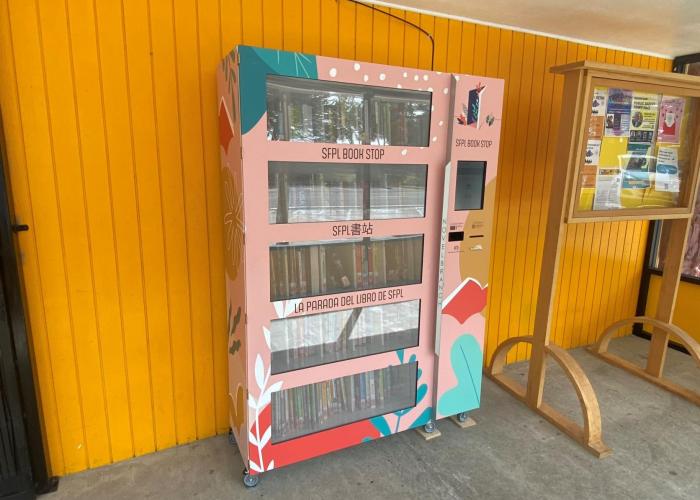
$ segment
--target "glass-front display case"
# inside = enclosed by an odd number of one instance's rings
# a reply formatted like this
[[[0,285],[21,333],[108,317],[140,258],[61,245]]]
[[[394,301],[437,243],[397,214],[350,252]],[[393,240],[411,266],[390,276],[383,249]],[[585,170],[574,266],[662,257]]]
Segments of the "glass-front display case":
[[[607,211],[625,209],[681,208],[687,200],[691,187],[694,157],[698,103],[698,97],[679,95],[678,89],[636,89],[633,85],[615,87],[595,85],[590,95],[591,108],[582,167],[579,174],[578,211]]]
[[[700,135],[700,95],[693,77],[586,61],[553,68],[553,72],[565,74],[570,87],[565,92],[562,114],[573,114],[571,136],[560,138],[562,150],[568,158],[568,165],[556,165],[557,169],[567,169],[567,222],[584,222],[596,220],[617,220],[687,218],[693,211],[692,201],[697,188]]]
[[[428,146],[431,100],[431,92],[344,83],[311,81],[303,78],[294,78],[271,75],[267,79],[268,139],[278,141],[309,142],[343,144],[367,144],[385,146]]]

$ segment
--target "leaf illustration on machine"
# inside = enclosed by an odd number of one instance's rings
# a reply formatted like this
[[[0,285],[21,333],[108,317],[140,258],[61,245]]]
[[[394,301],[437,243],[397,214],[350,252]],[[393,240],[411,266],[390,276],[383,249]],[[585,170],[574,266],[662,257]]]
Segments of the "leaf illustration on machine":
[[[263,326],[263,333],[265,341],[269,350],[270,348],[271,350],[270,330]]]
[[[455,340],[450,351],[450,363],[457,380],[457,385],[443,394],[438,400],[438,413],[442,415],[453,415],[479,407],[482,372],[481,367],[483,355],[479,344],[474,336],[470,334],[463,334]]]
[[[229,348],[229,352],[232,356],[233,355],[240,349],[241,345],[241,341],[239,340],[234,340]]]
[[[231,306],[229,303],[228,312],[228,320],[229,340],[235,333],[241,318],[241,307],[239,306],[237,310],[236,315],[232,318],[232,311]],[[241,340],[236,339],[231,342],[229,349],[229,354],[233,355],[238,352],[241,346]]]
[[[261,356],[259,353],[256,357],[255,366],[254,365],[255,377],[256,383],[261,392],[264,390],[267,380],[265,373],[264,364]]]
[[[258,405],[262,408],[269,404],[271,400],[271,394],[279,390],[282,386],[282,382],[280,381],[273,384],[267,389],[263,392],[258,401]]]
[[[248,396],[248,405],[254,412],[254,419],[248,433],[249,459],[249,465],[251,470],[259,473],[274,468],[274,460],[270,460],[266,468],[264,458],[264,451],[270,443],[272,430],[272,426],[269,418],[272,393],[278,391],[282,388],[283,382],[279,381],[272,384],[268,387],[271,373],[271,367],[266,368],[262,356],[257,354],[254,365],[254,378],[259,391],[257,399],[251,390]],[[263,334],[269,338],[269,330],[263,326]],[[263,412],[268,416],[264,419],[260,419]],[[257,463],[252,457],[257,456]],[[262,429],[263,424],[267,427]]]
[[[270,441],[272,428],[268,427],[266,431],[264,433],[258,444],[258,446],[262,448],[263,447]]]
[[[301,299],[289,299],[291,300],[287,300],[285,305],[284,312],[284,318],[288,317],[294,311],[297,304],[301,302]]]

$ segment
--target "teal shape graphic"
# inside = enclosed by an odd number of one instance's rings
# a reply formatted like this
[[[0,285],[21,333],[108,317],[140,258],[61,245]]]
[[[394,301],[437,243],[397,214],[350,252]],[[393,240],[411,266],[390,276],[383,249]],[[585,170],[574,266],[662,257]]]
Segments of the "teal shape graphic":
[[[475,337],[469,334],[463,334],[454,341],[450,353],[450,361],[457,380],[457,386],[445,392],[438,400],[438,413],[442,415],[453,415],[479,407],[482,376],[482,361],[483,357],[481,349]]]
[[[244,46],[238,46],[240,62],[240,89],[241,123],[242,133],[245,134],[255,126],[265,112],[266,108],[266,79],[268,74],[279,75],[311,79],[318,79],[317,66],[315,56],[297,52],[290,52]]]

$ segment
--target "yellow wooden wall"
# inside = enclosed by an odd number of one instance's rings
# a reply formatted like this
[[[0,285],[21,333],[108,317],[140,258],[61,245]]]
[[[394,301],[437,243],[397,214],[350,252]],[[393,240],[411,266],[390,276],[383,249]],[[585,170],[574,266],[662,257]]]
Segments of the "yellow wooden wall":
[[[700,343],[700,325],[698,322],[698,307],[700,304],[700,285],[693,283],[681,281],[679,286],[673,318],[672,322],[688,333],[692,337]],[[647,299],[646,316],[655,316],[657,303],[658,302],[661,283],[661,277],[657,275],[652,275],[650,281]]]
[[[422,68],[430,67],[429,40],[396,21],[344,0],[41,0],[0,0],[0,96],[12,197],[17,218],[32,228],[18,237],[50,470],[58,476],[227,431],[226,330],[221,234],[215,68],[221,56],[239,43]],[[435,35],[435,69],[505,78],[506,94],[491,284],[487,353],[506,337],[531,332],[562,83],[546,71],[550,66],[585,58],[668,71],[671,61],[393,9],[392,13],[418,24]],[[567,236],[554,340],[566,348],[590,342],[603,326],[634,311],[646,230],[643,223],[572,225]],[[523,359],[527,352],[521,347],[510,359]]]

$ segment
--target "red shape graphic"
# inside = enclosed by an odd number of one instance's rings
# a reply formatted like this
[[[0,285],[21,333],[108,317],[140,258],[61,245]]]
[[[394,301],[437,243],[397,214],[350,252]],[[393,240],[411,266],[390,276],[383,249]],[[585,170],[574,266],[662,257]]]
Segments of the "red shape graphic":
[[[469,317],[482,311],[486,305],[487,301],[487,292],[486,288],[482,288],[478,282],[469,278],[459,291],[442,310],[443,314],[447,314],[453,317],[462,325]]]
[[[275,461],[275,468],[319,456],[361,443],[367,438],[375,439],[380,437],[380,433],[369,420],[365,420],[342,426],[273,445],[271,451],[271,456]]]
[[[224,149],[227,154],[228,151],[228,147],[231,140],[233,138],[234,132],[231,125],[228,112],[223,99],[221,99],[218,113],[219,117],[219,132],[220,144]]]
[[[312,458],[361,443],[367,438],[376,439],[380,437],[379,432],[369,419],[357,422],[272,445],[271,440],[262,448],[264,469],[269,468],[270,462],[274,460],[274,468],[280,467]],[[258,418],[260,425],[260,437],[271,426],[271,404],[263,409]],[[249,442],[249,459],[254,462],[259,462],[258,447]],[[249,431],[254,435],[256,434],[256,424],[254,421]]]

